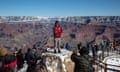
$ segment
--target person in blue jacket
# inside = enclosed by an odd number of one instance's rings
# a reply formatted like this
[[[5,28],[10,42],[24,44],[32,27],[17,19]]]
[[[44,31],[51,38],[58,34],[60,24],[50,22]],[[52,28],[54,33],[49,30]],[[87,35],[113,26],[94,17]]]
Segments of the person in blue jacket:
[[[71,48],[69,43],[67,42],[65,47],[67,50],[71,50],[69,49]]]

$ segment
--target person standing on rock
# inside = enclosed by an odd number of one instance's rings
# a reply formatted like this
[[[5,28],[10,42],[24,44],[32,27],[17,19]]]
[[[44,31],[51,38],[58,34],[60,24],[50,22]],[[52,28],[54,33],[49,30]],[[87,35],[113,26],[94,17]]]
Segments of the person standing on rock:
[[[58,53],[61,53],[60,47],[61,45],[61,37],[62,29],[59,24],[59,21],[56,21],[54,27],[53,26],[54,38],[54,46],[55,48],[54,53],[57,53],[56,49],[57,50],[58,48]]]

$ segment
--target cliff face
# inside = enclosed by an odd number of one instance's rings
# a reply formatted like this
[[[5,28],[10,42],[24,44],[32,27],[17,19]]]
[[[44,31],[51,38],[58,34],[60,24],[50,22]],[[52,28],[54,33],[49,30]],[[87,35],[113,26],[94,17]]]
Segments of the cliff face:
[[[87,42],[92,42],[94,41],[99,42],[105,37],[111,41],[115,38],[119,38],[120,36],[120,16],[97,16],[79,17],[49,17],[31,16],[7,16],[5,17],[1,16],[0,19],[0,46],[12,47],[16,46],[21,47],[25,46],[30,47],[36,43],[42,47],[46,45],[54,46],[53,45],[53,35],[52,28],[56,20],[59,20],[61,25],[63,29],[62,38],[63,44],[67,42],[70,42],[73,47],[75,47],[77,43],[82,42],[85,44]]]
[[[0,16],[0,23],[9,22],[19,22],[34,21],[40,21],[45,23],[48,22],[55,22],[53,21],[58,20],[62,22],[70,22],[75,23],[90,24],[95,24],[100,23],[98,24],[103,23],[107,23],[105,24],[109,23],[110,24],[115,22],[120,23],[120,16],[84,16],[86,17],[82,16],[77,16],[69,17],[71,16],[65,17],[47,17],[33,16]]]

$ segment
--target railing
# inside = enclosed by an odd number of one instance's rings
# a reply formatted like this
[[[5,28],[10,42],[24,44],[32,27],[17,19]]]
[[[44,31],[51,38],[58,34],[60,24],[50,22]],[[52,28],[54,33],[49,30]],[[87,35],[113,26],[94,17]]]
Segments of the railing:
[[[96,60],[95,62],[97,66],[98,66],[102,69],[104,70],[104,72],[108,72],[106,71],[108,70],[116,72],[120,72],[120,70],[118,70],[106,67],[109,66],[120,67],[120,66],[113,65],[104,63],[101,61]],[[101,72],[103,72],[103,71],[101,69]]]
[[[120,55],[120,46],[118,46],[115,50],[111,49],[107,48],[109,49],[105,49],[107,50],[103,53],[105,54],[102,54],[102,59],[98,57],[100,56],[98,56],[96,57],[94,61],[96,66],[97,66],[98,69],[98,66],[101,70],[101,72],[104,72],[102,71],[106,72],[108,71],[106,70],[109,70],[115,72],[120,72],[120,70],[119,70],[112,68],[108,68],[108,66],[110,66],[120,68],[120,66],[114,65],[103,63],[103,59],[106,57],[108,57],[112,55]],[[102,69],[103,69],[104,70],[102,70]]]

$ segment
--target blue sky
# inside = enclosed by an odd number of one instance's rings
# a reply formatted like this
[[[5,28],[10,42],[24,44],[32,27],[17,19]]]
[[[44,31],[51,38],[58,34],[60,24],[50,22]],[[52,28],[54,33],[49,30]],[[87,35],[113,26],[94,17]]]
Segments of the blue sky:
[[[0,0],[0,16],[120,16],[120,0]]]

